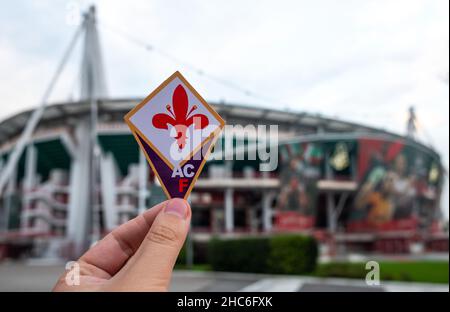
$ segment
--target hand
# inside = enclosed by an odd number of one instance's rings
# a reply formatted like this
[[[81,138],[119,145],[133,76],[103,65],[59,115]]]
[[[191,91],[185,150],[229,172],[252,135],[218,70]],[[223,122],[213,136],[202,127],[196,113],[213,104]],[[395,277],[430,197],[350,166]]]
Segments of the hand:
[[[80,285],[69,286],[66,282],[66,273],[61,276],[54,287],[53,291],[167,291],[169,286],[172,272],[174,265],[188,233],[191,217],[191,210],[189,204],[183,199],[171,199],[153,207],[142,214],[115,229],[85,253],[77,262],[80,269]]]

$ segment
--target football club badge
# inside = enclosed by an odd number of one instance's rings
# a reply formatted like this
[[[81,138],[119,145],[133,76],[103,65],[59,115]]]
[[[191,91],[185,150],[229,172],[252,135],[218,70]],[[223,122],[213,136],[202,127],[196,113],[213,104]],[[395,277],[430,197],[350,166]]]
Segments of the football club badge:
[[[142,150],[168,198],[182,198],[187,199],[217,139],[225,124],[224,120],[217,113],[195,90],[178,71],[165,81],[125,116],[125,120]]]

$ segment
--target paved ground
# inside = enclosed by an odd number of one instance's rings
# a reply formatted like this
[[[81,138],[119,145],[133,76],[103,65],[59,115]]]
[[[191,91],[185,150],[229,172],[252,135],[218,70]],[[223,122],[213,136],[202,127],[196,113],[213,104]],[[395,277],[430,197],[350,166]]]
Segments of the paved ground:
[[[211,292],[230,291],[292,291],[296,292],[321,291],[348,291],[352,292],[367,291],[449,291],[449,285],[390,282],[381,283],[381,286],[367,286],[364,281],[347,279],[330,278],[326,279],[305,277],[231,273],[217,272],[174,271],[171,291],[207,291]],[[64,263],[52,264],[35,262],[31,263],[0,263],[0,291],[50,291],[59,275],[64,271]]]

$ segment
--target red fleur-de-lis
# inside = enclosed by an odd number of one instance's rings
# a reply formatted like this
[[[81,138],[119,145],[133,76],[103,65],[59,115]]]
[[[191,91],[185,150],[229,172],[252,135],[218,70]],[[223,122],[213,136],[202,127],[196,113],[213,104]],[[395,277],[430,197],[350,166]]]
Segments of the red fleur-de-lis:
[[[192,112],[196,110],[198,106],[194,105],[188,110],[189,106],[187,93],[181,84],[175,88],[172,98],[173,112],[170,105],[167,105],[166,108],[170,115],[165,113],[160,113],[153,116],[152,123],[155,128],[167,130],[170,123],[175,129],[177,134],[175,136],[179,149],[183,149],[185,146],[187,137],[186,133],[188,126],[194,125],[194,129],[204,129],[209,123],[208,117],[203,114],[195,114],[190,116]]]

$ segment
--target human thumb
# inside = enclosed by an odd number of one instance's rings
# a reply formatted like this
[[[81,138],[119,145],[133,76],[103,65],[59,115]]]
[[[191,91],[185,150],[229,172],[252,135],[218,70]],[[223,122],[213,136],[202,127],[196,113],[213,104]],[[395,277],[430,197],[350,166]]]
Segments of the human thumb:
[[[172,272],[174,265],[188,233],[191,217],[191,211],[190,206],[186,200],[176,198],[169,200],[164,208],[156,217],[148,233],[135,254],[120,272],[113,278],[112,282],[124,290],[135,291],[163,291],[168,290]]]

